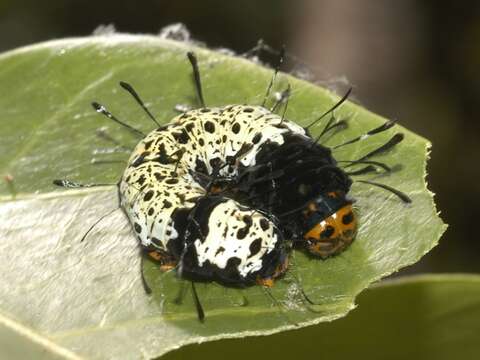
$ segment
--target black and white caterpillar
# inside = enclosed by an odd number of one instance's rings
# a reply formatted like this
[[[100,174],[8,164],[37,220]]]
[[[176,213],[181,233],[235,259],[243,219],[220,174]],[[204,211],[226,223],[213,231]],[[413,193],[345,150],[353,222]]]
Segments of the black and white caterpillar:
[[[271,279],[281,274],[286,267],[288,252],[280,226],[264,212],[249,206],[234,193],[239,187],[238,180],[243,169],[250,169],[256,166],[263,148],[268,145],[283,145],[287,134],[305,135],[305,130],[258,106],[233,105],[220,108],[203,108],[189,111],[175,118],[168,124],[150,133],[136,146],[120,183],[121,204],[130,219],[142,247],[167,268],[178,266],[178,271],[184,276],[198,280],[214,280],[231,285],[246,285]],[[251,144],[245,152],[245,144]]]
[[[352,244],[357,230],[357,221],[352,206],[353,200],[348,195],[352,183],[351,176],[373,172],[390,170],[387,165],[368,159],[391,148],[403,139],[403,134],[395,134],[387,143],[358,159],[344,162],[341,168],[332,155],[333,150],[318,143],[323,135],[346,124],[331,117],[318,137],[313,139],[308,129],[330,114],[347,99],[350,91],[335,105],[311,124],[303,128],[268,109],[263,105],[231,105],[213,108],[205,107],[196,56],[192,53],[187,53],[192,66],[200,108],[184,112],[165,125],[160,126],[131,85],[121,82],[121,86],[131,94],[159,127],[146,135],[119,120],[100,104],[93,103],[95,110],[140,135],[142,139],[134,149],[118,186],[121,206],[129,218],[142,249],[152,258],[157,260],[162,271],[176,269],[179,276],[194,281],[216,281],[225,285],[242,287],[257,284],[269,287],[287,271],[289,254],[294,247],[304,248],[310,255],[325,258],[338,254]],[[348,145],[389,129],[395,123],[386,123],[336,147]],[[358,180],[389,190],[406,202],[411,202],[406,195],[383,184]],[[81,185],[64,180],[55,180],[56,185],[74,187]],[[267,97],[276,74],[277,68],[267,91]],[[347,171],[356,165],[357,170]]]

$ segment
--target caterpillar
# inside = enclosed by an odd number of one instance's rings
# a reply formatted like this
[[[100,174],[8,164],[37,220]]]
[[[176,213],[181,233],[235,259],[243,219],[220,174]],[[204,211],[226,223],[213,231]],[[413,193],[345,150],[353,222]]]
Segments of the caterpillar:
[[[320,134],[315,139],[308,130],[330,114],[348,98],[350,91],[330,109],[304,128],[284,118],[290,89],[285,91],[287,101],[281,116],[273,112],[285,99],[281,99],[270,109],[265,108],[265,101],[260,105],[230,105],[210,108],[205,105],[196,55],[190,52],[186,55],[191,62],[200,108],[183,112],[165,125],[160,125],[131,85],[120,81],[121,87],[130,93],[156,125],[156,129],[146,135],[112,115],[102,104],[92,103],[95,110],[141,137],[130,157],[126,168],[118,184],[120,205],[126,214],[143,251],[158,263],[162,272],[175,269],[180,277],[191,280],[194,293],[194,281],[215,281],[228,286],[244,287],[256,284],[269,287],[288,270],[289,253],[295,248],[303,249],[312,256],[324,259],[344,251],[354,240],[358,225],[352,205],[355,200],[349,196],[353,176],[380,170],[391,171],[387,165],[368,159],[392,148],[403,139],[403,134],[396,134],[385,144],[356,160],[346,161],[342,169],[332,154],[332,149],[320,144],[322,136],[345,125],[345,121],[338,121],[332,116]],[[390,129],[395,124],[389,121],[361,136],[339,144],[336,148],[364,140],[370,136]],[[390,191],[406,202],[410,202],[410,197],[386,185],[364,180],[358,180]],[[66,187],[83,187],[87,186],[64,180],[55,180],[54,184]],[[279,67],[277,67],[265,95],[267,99]],[[349,167],[363,165],[361,169],[348,172]],[[200,306],[199,318],[203,319],[203,311]]]

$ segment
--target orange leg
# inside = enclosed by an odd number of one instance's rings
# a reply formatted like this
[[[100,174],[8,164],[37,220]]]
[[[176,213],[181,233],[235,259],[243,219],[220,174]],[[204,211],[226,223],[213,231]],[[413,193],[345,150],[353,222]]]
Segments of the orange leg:
[[[258,277],[256,281],[257,285],[259,285],[270,288],[274,286],[274,280],[272,277],[266,278],[262,278]]]
[[[287,270],[289,262],[288,257],[287,257],[284,262],[279,265],[278,266],[272,276],[267,278],[262,278],[258,277],[256,281],[257,285],[259,285],[270,288],[274,286],[275,279],[281,276]]]
[[[171,270],[176,267],[177,263],[170,255],[156,251],[150,251],[152,252],[148,252],[148,254],[151,258],[160,263],[160,269],[163,273],[164,272]]]

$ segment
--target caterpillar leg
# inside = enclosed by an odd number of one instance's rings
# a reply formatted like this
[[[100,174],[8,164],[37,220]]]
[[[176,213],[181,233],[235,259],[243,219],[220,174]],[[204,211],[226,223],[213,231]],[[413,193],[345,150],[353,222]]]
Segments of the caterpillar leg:
[[[151,251],[147,253],[148,256],[157,262],[160,263],[160,271],[165,272],[171,270],[175,268],[177,264],[177,261],[170,255],[164,252],[155,251]]]
[[[263,277],[258,277],[256,281],[257,285],[259,285],[270,288],[273,287],[276,279],[281,276],[285,273],[288,267],[289,261],[288,257],[286,257],[284,261],[280,264],[278,266],[270,277],[262,278]]]

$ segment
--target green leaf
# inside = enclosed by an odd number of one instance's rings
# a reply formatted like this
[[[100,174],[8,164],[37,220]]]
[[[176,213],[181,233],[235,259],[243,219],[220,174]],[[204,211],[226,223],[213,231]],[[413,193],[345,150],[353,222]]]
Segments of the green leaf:
[[[345,317],[332,323],[321,324],[299,330],[277,334],[267,337],[251,337],[235,340],[217,341],[199,345],[190,345],[166,355],[164,360],[185,359],[214,359],[227,358],[231,360],[256,359],[308,359],[315,357],[334,360],[369,359],[463,359],[478,359],[480,355],[478,336],[480,332],[480,275],[432,275],[414,276],[386,282],[367,290],[358,297],[358,308]]]
[[[97,114],[90,107],[91,100],[103,103],[121,119],[147,132],[154,127],[141,109],[117,84],[122,80],[132,83],[162,123],[172,119],[176,103],[195,104],[195,96],[186,51],[194,49],[198,53],[206,103],[212,107],[235,103],[260,104],[273,71],[246,60],[151,36],[114,35],[55,41],[16,50],[0,56],[0,108],[2,112],[2,141],[0,145],[0,172],[13,178],[11,182],[0,184],[0,234],[2,238],[0,256],[0,312],[82,355],[105,358],[157,356],[185,344],[221,338],[271,333],[340,318],[353,308],[355,296],[371,283],[416,261],[436,244],[445,227],[437,216],[431,193],[426,190],[424,179],[428,141],[400,127],[340,149],[334,155],[341,160],[355,159],[384,143],[397,131],[405,133],[404,143],[378,159],[401,169],[389,175],[376,175],[375,179],[407,193],[414,201],[407,206],[389,192],[360,183],[354,184],[352,194],[356,197],[361,226],[355,243],[340,256],[324,261],[310,259],[300,252],[295,252],[289,272],[269,294],[262,288],[228,289],[216,284],[198,284],[198,292],[207,316],[205,324],[199,324],[189,287],[181,305],[173,303],[182,285],[172,272],[162,275],[153,263],[145,263],[146,276],[155,293],[148,297],[142,289],[138,246],[124,215],[119,209],[102,220],[83,243],[79,241],[93,223],[118,206],[116,187],[66,191],[54,189],[52,179],[65,178],[82,182],[117,182],[123,170],[123,163],[91,164],[91,160],[126,160],[128,153],[102,153],[113,146],[95,135],[96,129],[105,125],[109,134],[128,147],[133,147],[137,140],[127,131]],[[291,84],[293,92],[286,117],[303,125],[308,124],[338,101],[338,95],[281,73],[275,87],[280,90]],[[348,101],[336,113],[337,117],[350,117],[350,128],[330,138],[326,144],[333,145],[361,134],[386,120]],[[307,307],[300,289],[320,305]],[[323,126],[317,126],[312,133],[318,134]],[[14,201],[12,189],[17,193]]]

